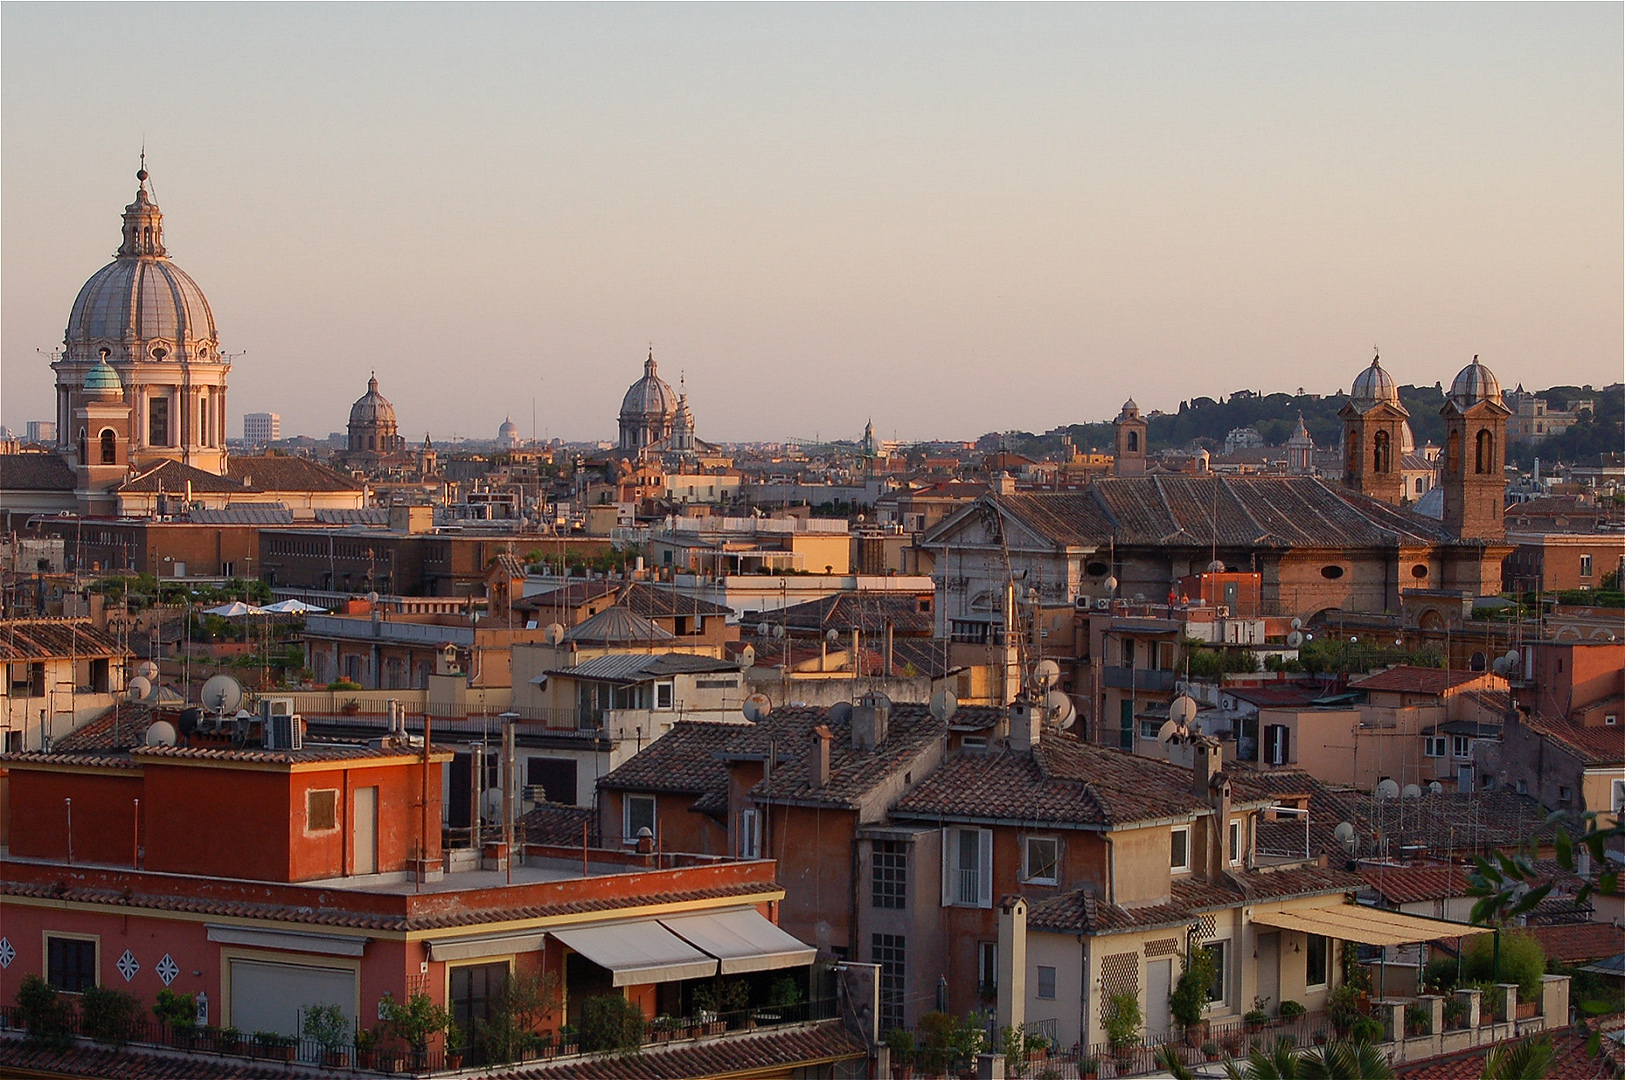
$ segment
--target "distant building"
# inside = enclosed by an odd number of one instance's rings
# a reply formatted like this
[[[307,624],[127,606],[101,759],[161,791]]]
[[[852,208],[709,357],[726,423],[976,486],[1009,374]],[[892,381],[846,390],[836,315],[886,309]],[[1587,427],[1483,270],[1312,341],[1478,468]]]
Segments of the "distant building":
[[[511,417],[505,419],[502,425],[500,425],[496,441],[499,446],[507,448],[517,447],[521,441],[518,427],[512,422]]]
[[[348,426],[347,451],[351,454],[385,455],[399,452],[405,449],[404,439],[399,435],[395,412],[391,403],[379,393],[379,384],[375,375],[369,378],[367,392],[352,405]]]
[[[55,443],[57,436],[57,423],[50,421],[27,421],[26,436],[28,443]]]
[[[281,439],[280,414],[266,412],[248,413],[244,415],[244,440],[251,445],[260,445]]]
[[[1537,444],[1552,436],[1560,434],[1579,421],[1581,416],[1593,410],[1590,401],[1568,402],[1566,409],[1551,409],[1545,400],[1525,391],[1521,385],[1517,389],[1504,395],[1504,402],[1512,412],[1507,421],[1507,442],[1512,443],[1528,442]]]

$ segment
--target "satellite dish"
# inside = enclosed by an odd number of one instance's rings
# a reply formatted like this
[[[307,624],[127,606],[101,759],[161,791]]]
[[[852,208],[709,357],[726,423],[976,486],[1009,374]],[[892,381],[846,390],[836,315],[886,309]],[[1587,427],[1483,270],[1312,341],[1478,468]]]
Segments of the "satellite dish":
[[[1401,792],[1402,798],[1409,799],[1415,799],[1419,798],[1422,792],[1420,787],[1414,783],[1405,785]]]
[[[781,624],[775,624],[772,629],[772,634],[775,639],[783,639],[785,636],[785,627]]]
[[[1048,688],[1054,685],[1060,674],[1060,667],[1053,659],[1043,659],[1034,667],[1034,680],[1042,688]]]
[[[840,640],[840,635],[838,630],[831,628],[826,632],[825,637],[827,641],[833,644]]]
[[[159,668],[157,664],[149,659],[140,663],[136,670],[137,676],[152,680],[158,676],[159,672]]]
[[[758,622],[757,629],[756,627],[758,636],[764,637],[768,635],[770,630],[769,624],[766,621]]]
[[[1299,648],[1304,642],[1304,635],[1301,631],[1293,630],[1286,637],[1286,644],[1292,648]]]
[[[153,683],[146,677],[138,675],[127,683],[127,695],[131,701],[144,701],[153,693]]]
[[[366,600],[370,603],[376,604],[380,598],[378,593],[375,591],[370,591],[366,596]]]
[[[1206,569],[1210,573],[1222,573],[1225,569],[1225,564],[1221,561],[1215,559],[1209,562]]]
[[[218,714],[234,711],[243,701],[243,691],[241,685],[231,676],[224,674],[217,674],[206,681],[200,692],[200,702],[209,711]]]
[[[1110,592],[1114,592],[1117,588],[1119,584],[1119,580],[1114,576],[1108,576],[1103,583],[1106,589]]]
[[[1303,624],[1302,619],[1298,617],[1295,617],[1291,620],[1290,625],[1293,630],[1301,629]]]
[[[934,694],[930,702],[930,713],[937,721],[945,723],[956,712],[959,704],[957,697],[951,691],[944,689]]]
[[[1045,696],[1045,708],[1049,720],[1061,727],[1068,726],[1075,717],[1075,705],[1068,695],[1058,690],[1052,690]]]
[[[502,814],[503,806],[503,793],[500,787],[491,787],[484,791],[482,797],[482,804],[487,818],[495,819]]]
[[[1170,721],[1181,727],[1188,726],[1192,720],[1196,717],[1198,710],[1197,702],[1188,695],[1181,694],[1170,703],[1169,710]]]
[[[1399,796],[1401,789],[1397,782],[1391,779],[1384,779],[1376,785],[1375,793],[1378,799],[1392,799]]]
[[[1138,604],[1143,602],[1144,604],[1145,598],[1143,593],[1136,593],[1134,596],[1134,602]]]
[[[764,718],[771,712],[772,703],[766,694],[756,693],[747,697],[743,703],[742,710],[746,718],[752,722],[758,722]]]
[[[1427,787],[1428,794],[1437,795],[1444,793],[1444,787],[1439,781],[1435,780],[1429,783]]]
[[[1351,853],[1355,850],[1356,842],[1355,830],[1351,823],[1345,821],[1340,823],[1334,830],[1334,836],[1345,849]]]
[[[559,623],[555,622],[550,624],[543,630],[543,639],[546,644],[551,645],[556,645],[562,642],[566,632],[564,626]]]
[[[1163,723],[1158,732],[1158,741],[1166,743],[1179,736],[1183,733],[1184,729],[1172,719]]]
[[[830,723],[837,724],[843,723],[850,718],[853,706],[849,701],[840,701],[828,707],[827,718]]]
[[[167,721],[159,720],[150,725],[146,732],[144,741],[146,746],[176,746],[178,738],[176,727]]]
[[[1498,657],[1493,662],[1491,666],[1493,673],[1504,676],[1508,674],[1510,667],[1509,662],[1503,657]]]

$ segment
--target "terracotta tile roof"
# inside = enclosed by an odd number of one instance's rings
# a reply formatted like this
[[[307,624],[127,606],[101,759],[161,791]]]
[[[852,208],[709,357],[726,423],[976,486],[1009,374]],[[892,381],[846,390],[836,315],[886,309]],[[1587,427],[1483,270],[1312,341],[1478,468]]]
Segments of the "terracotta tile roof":
[[[1031,755],[1010,751],[988,756],[964,754],[947,762],[897,805],[896,815],[983,820],[1015,820],[1100,827],[1126,822],[1187,816],[1207,810],[1207,801],[1192,794],[1189,771],[1166,762],[1081,742],[1073,738],[1052,736],[1041,742]]]
[[[1302,896],[1356,892],[1362,883],[1359,876],[1334,866],[1320,866],[1311,864],[1273,870],[1259,869],[1250,871],[1232,870],[1229,875],[1240,884],[1248,902],[1262,902]]]
[[[1167,903],[1130,907],[1104,903],[1088,886],[1036,904],[1029,912],[1028,925],[1034,929],[1081,933],[1110,933],[1161,926],[1185,925],[1192,922],[1203,913],[1247,904],[1350,891],[1359,885],[1359,878],[1341,871],[1312,865],[1273,872],[1231,872],[1229,882],[1208,881],[1186,876],[1173,878]]]
[[[1562,1028],[1551,1033],[1554,1052],[1551,1068],[1544,1074],[1545,1080],[1605,1080],[1625,1074],[1625,1049],[1617,1039],[1617,1033],[1625,1028],[1625,1017],[1617,1015],[1600,1019],[1595,1025],[1606,1034],[1601,1041],[1600,1056],[1592,1057],[1587,1048],[1589,1033],[1577,1027]],[[1396,1073],[1400,1080],[1478,1080],[1482,1076],[1486,1058],[1491,1048],[1486,1046],[1454,1054],[1397,1065]],[[1510,1040],[1495,1045],[1506,1045]]]
[[[89,748],[84,750],[73,752],[14,751],[0,754],[0,764],[13,765],[35,764],[77,766],[97,766],[111,768],[135,768],[136,764],[127,751],[110,748],[100,750]]]
[[[329,492],[362,490],[363,484],[329,467],[303,457],[288,455],[243,456],[228,458],[227,475],[249,491],[320,491]]]
[[[587,825],[587,836],[589,843],[593,842],[596,829],[596,815],[591,808],[557,803],[540,803],[520,817],[516,824],[527,843],[580,847],[583,837],[583,825]]]
[[[1512,696],[1508,690],[1471,690],[1464,692],[1463,696],[1472,700],[1488,711],[1503,715],[1511,710],[1513,706]]]
[[[685,1080],[736,1075],[787,1075],[799,1065],[863,1059],[868,1055],[865,1045],[848,1034],[839,1020],[789,1028],[662,1046],[646,1046],[637,1054],[493,1070],[480,1074],[495,1080],[549,1080]]]
[[[1486,673],[1454,669],[1426,668],[1401,665],[1350,682],[1350,689],[1362,691],[1378,691],[1441,695],[1462,684],[1485,679]]]
[[[96,628],[88,618],[0,619],[0,662],[14,661],[18,662],[75,657],[119,657],[131,655],[111,634]]]
[[[132,768],[141,765],[144,759],[170,759],[286,765],[315,762],[333,762],[421,755],[421,748],[406,750],[381,749],[357,745],[309,747],[299,750],[268,750],[256,748],[235,748],[137,745],[124,747],[92,746],[73,752],[12,752],[0,754],[0,762],[12,764],[95,765],[117,768]],[[432,753],[450,753],[449,749],[432,747]]]
[[[1467,871],[1459,866],[1365,866],[1358,869],[1359,876],[1386,901],[1394,905],[1468,896],[1470,888]]]
[[[1625,763],[1625,733],[1618,727],[1590,727],[1564,721],[1525,716],[1522,721],[1529,729],[1560,744],[1575,754],[1585,765],[1611,765]]]
[[[576,582],[553,590],[525,597],[514,602],[515,610],[542,610],[558,607],[569,609],[583,606],[593,601],[623,593],[614,602],[645,618],[670,617],[681,615],[729,616],[733,613],[729,607],[680,593],[673,589],[644,583],[594,579]]]
[[[118,749],[142,745],[147,728],[159,717],[158,709],[150,705],[121,700],[100,715],[53,742],[53,751],[57,753],[75,752],[94,749]],[[178,710],[170,710],[171,720],[178,719]]]
[[[305,1066],[234,1058],[127,1047],[118,1052],[94,1046],[77,1046],[64,1053],[25,1045],[19,1032],[0,1033],[0,1076],[60,1076],[117,1077],[121,1080],[274,1080],[290,1077],[325,1077],[333,1073]]]
[[[727,805],[728,769],[720,754],[744,730],[741,725],[695,721],[680,721],[669,732],[598,780],[599,788],[647,792],[666,792],[699,796],[712,796],[707,805]]]
[[[156,493],[160,491],[172,495],[183,495],[189,482],[194,493],[240,493],[245,490],[242,484],[228,476],[222,476],[192,467],[177,461],[166,460],[124,481],[114,490],[131,493]]]
[[[1539,941],[1548,959],[1571,965],[1607,958],[1625,952],[1625,928],[1597,922],[1530,925],[1526,930]]]
[[[930,635],[935,627],[930,613],[921,612],[917,598],[887,593],[843,592],[794,605],[775,611],[761,613],[760,619],[771,624],[782,624],[793,630],[826,631],[832,629],[847,636],[855,628],[865,634],[883,633],[888,622],[892,624],[895,633],[905,635],[917,634]]]
[[[0,489],[8,490],[55,491],[72,492],[76,485],[75,472],[64,459],[53,453],[0,454]]]

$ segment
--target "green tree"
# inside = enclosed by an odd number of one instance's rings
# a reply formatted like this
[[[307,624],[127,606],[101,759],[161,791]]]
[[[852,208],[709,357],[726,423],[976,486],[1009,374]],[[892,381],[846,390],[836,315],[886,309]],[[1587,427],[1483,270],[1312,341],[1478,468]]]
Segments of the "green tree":
[[[66,1052],[72,1045],[73,1006],[70,1001],[37,974],[29,974],[22,980],[17,997],[18,1017],[25,1031],[25,1040],[28,1045]]]
[[[580,1042],[582,1051],[630,1053],[638,1050],[642,1045],[646,1020],[638,1006],[620,994],[612,993],[586,999],[583,1005]]]
[[[81,1024],[83,1032],[99,1043],[119,1049],[130,1040],[135,1022],[142,1009],[141,1002],[134,994],[109,987],[91,986],[82,991],[80,1002]]]

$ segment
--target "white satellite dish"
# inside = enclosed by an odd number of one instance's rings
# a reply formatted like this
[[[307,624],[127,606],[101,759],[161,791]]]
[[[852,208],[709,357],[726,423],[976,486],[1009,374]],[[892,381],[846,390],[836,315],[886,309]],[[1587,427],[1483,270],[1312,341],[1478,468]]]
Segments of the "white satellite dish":
[[[1119,584],[1119,580],[1114,576],[1108,576],[1103,583],[1108,592],[1114,592],[1117,588]]]
[[[757,635],[764,637],[768,635],[770,630],[769,624],[765,621],[762,621],[757,624]]]
[[[1207,564],[1207,569],[1209,573],[1222,573],[1225,569],[1225,565],[1222,561],[1214,559]]]
[[[233,711],[243,702],[243,691],[241,685],[229,675],[217,674],[206,681],[200,691],[200,702],[210,713],[221,714]]]
[[[771,701],[766,694],[756,693],[748,696],[743,703],[742,710],[746,718],[752,722],[758,722],[764,718],[771,712],[772,706]]]
[[[153,685],[149,678],[138,674],[127,683],[127,695],[131,701],[144,701],[153,693]]]
[[[137,676],[152,680],[158,676],[159,672],[159,668],[157,664],[150,660],[145,660],[138,665],[136,671]]]
[[[1188,695],[1181,694],[1170,703],[1169,710],[1170,721],[1182,727],[1187,726],[1195,719],[1198,711],[1198,703]]]
[[[1293,630],[1300,630],[1303,624],[1302,619],[1298,617],[1295,617],[1291,620],[1290,625]]]
[[[1444,793],[1444,787],[1439,781],[1435,780],[1430,782],[1427,788],[1428,793],[1432,795],[1438,795]]]
[[[1399,784],[1391,779],[1384,779],[1376,785],[1375,794],[1378,799],[1392,799],[1399,796],[1401,790]]]
[[[1355,830],[1351,823],[1345,821],[1340,823],[1334,830],[1334,836],[1345,849],[1351,853],[1355,850],[1356,842]]]
[[[781,624],[775,624],[772,629],[772,636],[776,639],[780,639],[784,638],[786,632],[785,627]]]
[[[482,804],[487,818],[494,819],[501,816],[503,809],[503,791],[497,787],[491,787],[484,791],[482,797]]]
[[[1034,667],[1034,680],[1042,688],[1046,689],[1054,685],[1060,674],[1060,667],[1053,659],[1043,659]]]
[[[159,720],[150,725],[146,732],[144,740],[146,746],[176,746],[178,738],[176,727],[167,721]]]
[[[1509,664],[1516,664],[1521,658],[1519,650],[1515,649],[1511,649],[1504,655]]]
[[[1163,723],[1158,732],[1158,741],[1166,743],[1177,737],[1182,736],[1186,729],[1171,719]]]
[[[1050,690],[1045,698],[1045,708],[1049,721],[1063,728],[1069,725],[1075,718],[1075,706],[1070,696],[1058,690]]]
[[[562,624],[555,622],[550,624],[543,630],[543,641],[549,645],[556,645],[563,641],[566,631]]]
[[[930,713],[937,720],[944,723],[958,710],[958,698],[951,691],[944,689],[934,694],[930,702]]]
[[[1403,799],[1416,799],[1420,797],[1422,792],[1421,788],[1417,785],[1413,783],[1411,784],[1406,784],[1402,790],[1401,794]]]
[[[831,628],[826,633],[825,637],[828,642],[832,643],[837,643],[840,639],[840,634],[838,630]]]
[[[1288,647],[1295,648],[1301,647],[1304,642],[1304,634],[1300,631],[1295,629],[1288,634],[1285,640]]]

